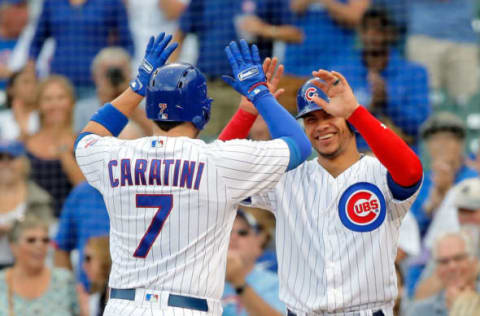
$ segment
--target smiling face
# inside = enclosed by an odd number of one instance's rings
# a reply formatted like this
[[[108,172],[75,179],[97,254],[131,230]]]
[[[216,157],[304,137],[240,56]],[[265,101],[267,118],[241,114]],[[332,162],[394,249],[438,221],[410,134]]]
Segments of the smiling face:
[[[467,284],[475,279],[475,273],[477,261],[474,256],[472,256],[468,253],[465,241],[460,237],[451,235],[444,238],[436,245],[436,251],[437,275],[444,285],[446,287],[458,285],[459,286]]]
[[[335,117],[322,110],[307,113],[303,118],[306,133],[313,146],[320,156],[327,159],[332,159],[336,158],[346,151],[349,146],[355,146],[354,138],[354,134],[349,128],[345,119],[341,118]]]
[[[74,104],[74,101],[72,96],[64,85],[58,81],[51,81],[44,86],[39,96],[39,107],[42,118],[42,125],[60,125],[69,126],[71,123],[71,117]]]
[[[15,260],[26,268],[33,271],[42,269],[44,265],[48,249],[50,239],[49,238],[47,229],[43,226],[38,226],[25,229],[20,235],[17,241],[11,245]]]

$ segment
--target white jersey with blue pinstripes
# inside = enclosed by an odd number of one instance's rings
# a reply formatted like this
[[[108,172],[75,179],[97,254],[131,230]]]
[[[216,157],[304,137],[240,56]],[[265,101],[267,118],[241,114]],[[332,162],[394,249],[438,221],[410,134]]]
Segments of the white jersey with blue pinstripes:
[[[84,137],[79,143],[76,150],[77,161],[89,183],[99,190],[103,195],[110,218],[110,239],[112,262],[109,286],[113,288],[144,288],[213,299],[218,299],[222,296],[225,276],[226,256],[230,233],[238,203],[245,198],[274,186],[286,170],[289,160],[289,148],[283,140],[260,142],[240,140],[226,142],[216,141],[207,145],[203,141],[182,137],[149,137],[136,140],[120,140],[113,137],[102,137],[92,134]]]
[[[405,201],[394,200],[387,184],[387,170],[375,157],[365,156],[334,179],[316,160],[306,162],[297,168],[286,173],[274,189],[251,198],[253,206],[268,209],[274,212],[276,217],[276,245],[279,264],[280,297],[290,309],[296,312],[314,313],[319,312],[343,312],[369,310],[376,310],[383,306],[393,306],[393,301],[397,295],[396,274],[394,268],[400,224],[419,191]]]

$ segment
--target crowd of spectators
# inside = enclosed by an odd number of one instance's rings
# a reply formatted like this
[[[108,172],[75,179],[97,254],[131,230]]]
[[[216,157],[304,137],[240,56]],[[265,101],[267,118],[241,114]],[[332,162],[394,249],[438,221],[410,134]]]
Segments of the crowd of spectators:
[[[76,135],[101,105],[117,97],[127,86],[140,62],[149,37],[162,31],[173,34],[179,46],[169,61],[193,62],[207,76],[209,96],[214,99],[210,122],[200,136],[207,141],[216,138],[238,106],[241,97],[220,78],[231,71],[223,48],[230,42],[242,38],[258,45],[262,58],[276,55],[284,66],[285,74],[278,84],[285,92],[279,95],[279,102],[295,115],[297,90],[318,68],[333,69],[342,73],[350,83],[358,100],[386,125],[397,132],[422,158],[425,173],[421,190],[402,226],[397,259],[397,276],[400,294],[395,307],[395,315],[478,315],[480,308],[480,160],[472,141],[472,131],[463,112],[480,113],[480,105],[472,102],[479,91],[478,34],[475,29],[479,1],[466,0],[78,0],[0,0],[0,315],[100,315],[108,297],[107,287],[110,264],[108,242],[109,220],[103,196],[87,183],[74,158],[73,147]],[[264,211],[245,209],[239,211],[233,227],[228,255],[225,291],[222,299],[225,315],[268,315],[285,314],[285,306],[279,301],[274,242],[274,217]],[[130,139],[151,135],[152,130],[141,107],[120,137]],[[260,116],[249,134],[252,139],[268,139],[269,133]],[[447,113],[438,100],[440,93],[451,100]],[[368,153],[369,147],[358,137],[359,148]]]

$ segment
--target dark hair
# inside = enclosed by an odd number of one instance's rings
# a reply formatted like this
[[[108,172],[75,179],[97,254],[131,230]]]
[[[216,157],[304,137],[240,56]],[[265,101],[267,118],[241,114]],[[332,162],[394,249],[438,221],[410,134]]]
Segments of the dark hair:
[[[162,130],[166,132],[180,125],[185,123],[186,122],[178,121],[154,121],[155,124]]]
[[[368,23],[373,20],[378,20],[382,28],[381,31],[387,31],[391,33],[390,45],[396,42],[398,31],[397,25],[390,16],[390,14],[386,8],[382,6],[373,6],[366,11],[362,17],[360,25],[361,28],[364,29],[366,28]]]

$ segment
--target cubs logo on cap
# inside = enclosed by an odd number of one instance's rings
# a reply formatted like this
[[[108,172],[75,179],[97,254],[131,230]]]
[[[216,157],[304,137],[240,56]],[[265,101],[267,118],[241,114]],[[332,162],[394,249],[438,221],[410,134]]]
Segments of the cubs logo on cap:
[[[340,199],[338,208],[340,220],[344,226],[353,231],[360,232],[367,232],[372,231],[379,227],[384,221],[386,214],[386,204],[384,196],[378,187],[372,183],[364,182],[360,182],[352,185],[344,191]]]
[[[304,96],[306,100],[311,101],[313,101],[313,97],[316,96],[318,96],[317,89],[314,88],[314,87],[310,87],[306,89],[305,94]]]

